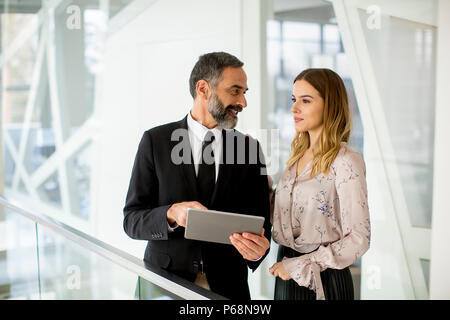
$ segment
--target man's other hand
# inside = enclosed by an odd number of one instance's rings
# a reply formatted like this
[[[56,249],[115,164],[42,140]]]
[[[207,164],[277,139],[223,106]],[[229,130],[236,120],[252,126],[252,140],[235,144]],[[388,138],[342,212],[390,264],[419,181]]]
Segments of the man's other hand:
[[[260,259],[266,252],[270,247],[270,243],[268,239],[264,235],[264,229],[263,227],[260,235],[245,232],[241,234],[237,233],[232,234],[229,238],[233,246],[237,249],[244,259],[252,261]]]

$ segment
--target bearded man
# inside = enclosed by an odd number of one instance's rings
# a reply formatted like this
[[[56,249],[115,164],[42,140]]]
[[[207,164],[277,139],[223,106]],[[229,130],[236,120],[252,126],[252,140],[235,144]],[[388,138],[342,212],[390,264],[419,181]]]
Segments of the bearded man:
[[[251,299],[247,280],[248,268],[254,271],[266,256],[269,250],[271,237],[269,191],[265,162],[259,143],[254,139],[235,130],[239,115],[247,106],[245,95],[247,89],[247,79],[241,60],[225,52],[213,52],[201,56],[190,74],[190,92],[194,100],[190,112],[182,120],[158,126],[146,131],[140,141],[132,172],[124,212],[124,230],[132,239],[148,240],[144,261],[153,267],[161,268],[195,283],[200,286],[230,299]],[[217,210],[265,217],[265,222],[260,234],[236,233],[230,236],[231,245],[184,239],[187,213],[188,208]]]

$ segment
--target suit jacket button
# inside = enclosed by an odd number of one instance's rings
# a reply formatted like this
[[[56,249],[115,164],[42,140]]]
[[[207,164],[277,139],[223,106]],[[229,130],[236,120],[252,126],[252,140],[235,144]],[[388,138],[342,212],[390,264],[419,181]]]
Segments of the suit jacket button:
[[[198,261],[194,260],[193,263],[194,273],[198,273],[199,269],[199,265]]]

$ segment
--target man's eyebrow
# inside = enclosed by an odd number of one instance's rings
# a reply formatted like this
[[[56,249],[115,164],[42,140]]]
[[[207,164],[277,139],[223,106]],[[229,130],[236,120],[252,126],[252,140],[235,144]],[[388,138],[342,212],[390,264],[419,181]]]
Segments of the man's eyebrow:
[[[244,92],[248,91],[248,88],[243,89],[245,88],[243,87],[235,84],[235,85],[230,86],[229,89],[236,88],[243,90],[244,90]]]

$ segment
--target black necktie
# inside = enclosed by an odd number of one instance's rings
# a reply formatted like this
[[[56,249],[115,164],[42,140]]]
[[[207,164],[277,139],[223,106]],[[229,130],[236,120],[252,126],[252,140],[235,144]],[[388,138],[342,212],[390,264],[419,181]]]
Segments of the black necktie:
[[[212,131],[208,131],[202,144],[202,152],[200,161],[198,169],[197,182],[199,201],[202,204],[207,207],[209,207],[211,200],[215,184],[215,168],[214,153],[212,149],[212,143],[215,137]]]

